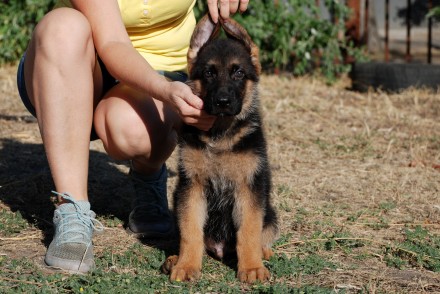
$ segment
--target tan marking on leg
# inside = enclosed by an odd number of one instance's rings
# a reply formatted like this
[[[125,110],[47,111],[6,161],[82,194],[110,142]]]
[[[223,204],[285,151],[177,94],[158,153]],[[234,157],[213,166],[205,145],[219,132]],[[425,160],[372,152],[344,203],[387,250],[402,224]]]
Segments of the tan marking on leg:
[[[206,201],[203,197],[202,191],[202,187],[199,183],[195,183],[190,188],[184,198],[186,202],[182,206],[178,212],[177,210],[178,216],[181,239],[180,244],[180,254],[177,261],[173,267],[172,265],[170,279],[173,281],[197,280],[201,275],[202,258],[204,251],[203,229],[207,213]]]
[[[273,243],[278,237],[279,233],[278,228],[276,224],[270,224],[263,228],[262,235],[262,247],[263,257],[265,260],[269,260],[274,254],[271,248],[271,247]]]
[[[270,273],[264,266],[262,262],[263,253],[262,252],[261,247],[254,245],[262,243],[263,217],[263,210],[254,201],[254,197],[248,187],[243,185],[239,190],[236,201],[237,208],[234,212],[234,218],[237,223],[238,221],[237,244],[238,268],[238,279],[243,282],[253,283],[257,280],[264,281],[270,277]]]

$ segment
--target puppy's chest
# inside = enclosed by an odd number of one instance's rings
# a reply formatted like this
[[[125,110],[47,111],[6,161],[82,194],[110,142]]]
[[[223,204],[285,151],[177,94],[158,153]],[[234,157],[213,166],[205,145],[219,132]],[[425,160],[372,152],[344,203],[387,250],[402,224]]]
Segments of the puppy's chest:
[[[202,182],[215,179],[226,180],[234,182],[241,182],[250,180],[258,169],[260,163],[256,155],[250,150],[240,152],[226,151],[220,151],[214,148],[208,147],[200,149],[187,146],[181,149],[181,163],[188,176],[194,179],[197,179]]]

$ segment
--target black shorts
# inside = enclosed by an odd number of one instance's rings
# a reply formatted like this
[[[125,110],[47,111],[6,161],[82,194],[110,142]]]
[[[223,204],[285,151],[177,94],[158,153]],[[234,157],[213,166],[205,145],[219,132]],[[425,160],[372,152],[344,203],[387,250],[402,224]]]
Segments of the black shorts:
[[[36,118],[36,111],[29,98],[26,88],[25,80],[24,75],[24,64],[26,53],[24,53],[22,57],[18,66],[17,75],[17,85],[18,91],[24,105],[31,114]],[[98,56],[98,61],[100,65],[103,79],[102,93],[106,93],[108,91],[114,86],[120,82],[117,80],[109,73],[101,59]],[[187,79],[187,73],[179,71],[174,72],[164,71],[156,71],[160,74],[171,80],[185,82]],[[99,138],[98,137],[93,127],[92,126],[91,136],[91,140],[95,140]]]

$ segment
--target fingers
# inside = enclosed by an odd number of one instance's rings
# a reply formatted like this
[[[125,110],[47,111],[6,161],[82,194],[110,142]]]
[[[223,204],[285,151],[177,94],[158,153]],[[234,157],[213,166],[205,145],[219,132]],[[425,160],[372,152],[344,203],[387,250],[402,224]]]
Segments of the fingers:
[[[192,118],[186,118],[185,124],[193,126],[200,130],[205,131],[209,131],[212,127],[214,123],[216,118],[211,116],[204,116],[206,117]]]
[[[182,120],[186,124],[194,126],[202,130],[207,131],[211,128],[216,118],[207,114],[203,110],[203,101],[197,96],[193,94],[189,87],[184,84],[177,82],[172,83],[177,89],[178,94],[172,99],[174,106]]]
[[[216,23],[218,22],[219,12],[222,19],[228,19],[230,15],[235,13],[238,11],[242,14],[247,8],[250,0],[207,0],[208,8],[212,20]]]
[[[198,110],[201,110],[203,107],[203,101],[199,97],[191,93],[184,98],[184,99],[186,103],[191,106]]]
[[[193,126],[203,131],[209,131],[212,127],[215,121],[216,117],[208,115],[204,112],[202,110],[202,113],[198,116],[182,116],[182,119],[184,123],[188,125]]]
[[[207,0],[207,2],[209,13],[213,22],[216,23],[218,22],[218,0]]]
[[[240,4],[240,0],[230,0],[229,3],[229,13],[232,14],[236,13],[238,9]]]
[[[182,106],[180,115],[182,120],[185,124],[193,126],[199,129],[204,131],[208,131],[211,128],[215,121],[216,117],[207,114],[203,110],[199,110],[192,108],[187,108],[183,107]]]
[[[248,4],[249,4],[249,0],[240,0],[239,3],[239,12],[242,13],[247,10]]]
[[[229,0],[219,0],[219,6],[220,16],[224,19],[230,18],[229,17],[230,11],[229,7],[230,5]]]

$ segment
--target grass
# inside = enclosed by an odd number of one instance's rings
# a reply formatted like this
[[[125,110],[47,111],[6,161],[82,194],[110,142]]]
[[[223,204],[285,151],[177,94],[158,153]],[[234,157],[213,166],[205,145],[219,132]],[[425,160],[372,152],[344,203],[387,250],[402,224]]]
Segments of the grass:
[[[28,222],[24,219],[22,217],[19,211],[15,213],[5,208],[0,208],[0,233],[1,231],[3,236],[11,236],[19,234],[20,232],[29,227],[29,226]]]
[[[394,94],[379,92],[357,93],[346,89],[345,81],[330,87],[316,79],[263,76],[261,82],[261,98],[273,176],[273,197],[280,219],[282,236],[274,245],[275,256],[265,263],[272,275],[270,282],[248,285],[238,283],[234,268],[208,257],[204,258],[202,279],[191,283],[172,283],[159,270],[166,256],[175,250],[172,239],[166,247],[145,242],[127,234],[125,230],[133,190],[126,176],[128,169],[127,163],[111,161],[106,155],[99,141],[91,143],[89,190],[93,208],[107,229],[94,239],[97,269],[88,275],[69,275],[48,270],[42,262],[46,247],[51,242],[53,206],[49,196],[53,186],[35,120],[30,117],[17,97],[14,81],[15,67],[2,67],[0,74],[0,293],[243,293],[440,293],[440,154],[439,92],[417,89]],[[176,179],[176,159],[174,154],[167,164],[170,172],[169,191],[173,190]]]
[[[405,229],[403,233],[404,237],[404,241],[398,244],[394,247],[390,246],[386,248],[386,260],[388,265],[394,266],[400,269],[407,267],[422,267],[435,272],[440,272],[440,235],[434,234],[419,226],[418,226],[413,229]]]
[[[83,293],[119,293],[123,292],[130,293],[207,293],[240,293],[245,290],[254,293],[304,293],[312,289],[322,293],[330,293],[332,289],[321,287],[314,287],[308,286],[293,288],[290,281],[301,275],[309,275],[318,273],[326,268],[335,267],[332,263],[326,262],[319,256],[311,255],[304,258],[290,257],[283,255],[273,258],[267,265],[277,277],[272,283],[263,284],[245,285],[238,283],[235,277],[235,271],[210,258],[205,258],[203,263],[204,269],[204,274],[202,279],[196,282],[188,283],[170,283],[165,275],[161,275],[159,270],[165,256],[162,250],[148,248],[139,244],[135,244],[123,252],[115,253],[110,249],[106,249],[97,259],[97,269],[92,274],[67,276],[62,274],[46,274],[33,263],[26,259],[10,259],[3,257],[0,260],[2,271],[0,278],[0,292],[33,293],[38,292]]]

